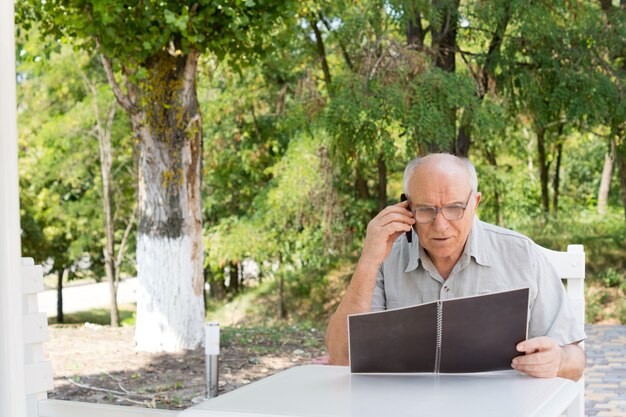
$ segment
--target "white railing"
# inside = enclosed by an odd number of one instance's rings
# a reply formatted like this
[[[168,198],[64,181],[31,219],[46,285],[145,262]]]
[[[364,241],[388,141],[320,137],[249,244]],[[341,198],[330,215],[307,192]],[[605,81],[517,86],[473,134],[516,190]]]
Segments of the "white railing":
[[[45,359],[43,349],[43,342],[49,339],[46,313],[39,313],[37,294],[44,290],[43,277],[43,271],[41,265],[35,265],[33,258],[22,258],[21,275],[23,302],[23,311],[22,322],[23,330],[26,391],[27,417],[39,417],[38,406],[39,401],[47,398],[47,391],[53,390],[53,375],[50,361]]]
[[[23,310],[22,322],[23,326],[26,391],[26,409],[28,417],[173,417],[177,415],[177,411],[151,409],[135,407],[95,404],[71,401],[53,400],[47,400],[47,391],[53,390],[53,375],[50,361],[44,359],[43,342],[49,339],[46,313],[39,313],[37,294],[44,290],[42,266],[34,264],[33,258],[22,258],[21,274],[22,278]]]

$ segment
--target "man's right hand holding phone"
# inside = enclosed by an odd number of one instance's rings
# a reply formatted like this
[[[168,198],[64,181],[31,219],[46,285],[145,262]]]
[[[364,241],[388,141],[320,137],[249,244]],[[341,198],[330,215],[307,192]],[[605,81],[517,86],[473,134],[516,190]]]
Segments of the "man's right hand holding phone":
[[[409,209],[409,201],[404,201],[397,204],[386,207],[368,223],[367,230],[362,252],[344,298],[330,320],[327,332],[327,343],[331,364],[340,365],[347,365],[349,361],[348,355],[347,324],[346,317],[351,314],[366,312],[370,310],[372,297],[375,285],[378,268],[390,253],[396,239],[402,234],[410,231],[415,221]]]
[[[368,223],[366,236],[359,264],[364,263],[375,265],[377,269],[387,257],[391,251],[394,242],[402,233],[411,232],[415,220],[409,209],[409,205],[408,201],[403,201],[397,204],[389,206],[384,209]]]

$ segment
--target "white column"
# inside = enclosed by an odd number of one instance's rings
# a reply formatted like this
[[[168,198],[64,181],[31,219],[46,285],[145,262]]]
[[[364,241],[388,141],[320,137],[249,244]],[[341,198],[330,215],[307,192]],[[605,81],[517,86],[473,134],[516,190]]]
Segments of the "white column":
[[[0,416],[22,417],[26,415],[26,396],[24,372],[24,343],[22,327],[22,301],[20,259],[21,249],[20,237],[17,150],[16,93],[14,21],[14,0],[0,0],[0,7]]]

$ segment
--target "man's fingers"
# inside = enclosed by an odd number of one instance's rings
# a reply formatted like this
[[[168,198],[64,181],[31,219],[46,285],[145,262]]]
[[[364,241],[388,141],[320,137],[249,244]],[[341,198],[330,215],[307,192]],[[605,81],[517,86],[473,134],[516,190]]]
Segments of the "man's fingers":
[[[412,217],[412,215],[409,209],[408,200],[400,203],[386,207],[377,214],[373,219],[380,219],[392,213],[400,213]]]
[[[534,377],[555,377],[560,369],[562,350],[560,346],[552,339],[548,337],[536,337],[520,343],[516,347],[518,351],[526,353],[525,355],[521,355],[513,359],[512,363],[512,367],[518,371],[525,373]]]
[[[415,223],[413,216],[408,216],[402,213],[391,213],[378,220],[378,224],[383,227],[396,222],[411,225]]]
[[[557,346],[553,339],[543,336],[530,339],[524,341],[519,343],[516,347],[519,352],[530,353],[547,349]]]
[[[558,369],[553,366],[549,364],[543,365],[512,365],[513,369],[526,374],[530,375],[534,377],[543,378],[555,377],[558,373]]]
[[[388,224],[383,228],[387,233],[389,235],[396,234],[394,233],[399,232],[398,237],[401,233],[410,231],[412,226],[406,223],[397,222],[393,222]]]
[[[514,365],[513,368],[519,371],[528,373],[533,372],[548,372],[554,369],[554,368],[555,367],[550,364],[526,364],[522,365]]]
[[[513,363],[519,365],[531,365],[542,364],[547,363],[556,359],[558,357],[552,352],[539,352],[523,356],[519,356],[513,359]]]

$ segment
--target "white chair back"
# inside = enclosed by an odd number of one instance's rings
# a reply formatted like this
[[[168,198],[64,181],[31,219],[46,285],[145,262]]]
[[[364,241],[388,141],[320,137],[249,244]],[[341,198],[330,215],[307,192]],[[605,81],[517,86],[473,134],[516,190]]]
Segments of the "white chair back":
[[[545,248],[542,249],[556,270],[560,278],[566,281],[566,290],[574,309],[576,317],[580,325],[584,327],[585,319],[585,299],[584,290],[585,268],[585,255],[583,245],[569,245],[566,252],[555,251]],[[584,375],[577,383],[579,387],[579,397],[567,410],[567,417],[584,417],[585,405],[584,396],[585,392]],[[579,345],[584,349],[584,341]]]

